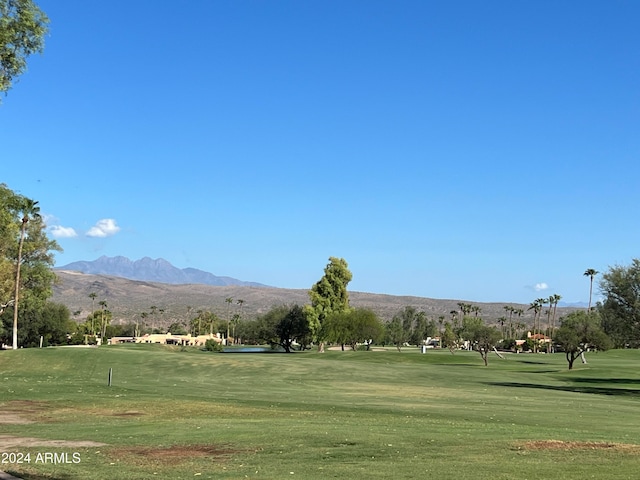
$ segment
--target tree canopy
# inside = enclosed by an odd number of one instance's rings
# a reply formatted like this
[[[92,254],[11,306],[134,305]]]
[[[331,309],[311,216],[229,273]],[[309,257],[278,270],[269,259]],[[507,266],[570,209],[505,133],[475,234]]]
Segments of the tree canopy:
[[[311,330],[315,338],[319,343],[319,350],[323,351],[322,325],[329,314],[345,312],[349,309],[349,299],[347,287],[352,278],[352,274],[348,268],[347,262],[343,258],[330,257],[329,262],[325,268],[323,277],[313,285],[309,293],[311,305],[305,306],[305,311],[310,323]]]
[[[326,319],[323,326],[323,338],[330,342],[334,342],[343,345],[349,345],[353,351],[357,349],[358,344],[365,344],[368,350],[371,344],[381,339],[384,334],[384,327],[382,323],[375,313],[371,310],[363,308],[349,309],[351,310],[330,314]]]
[[[633,259],[631,265],[610,267],[608,271],[602,274],[600,285],[601,292],[605,298],[599,309],[603,322],[603,328],[618,348],[627,346],[636,348],[640,346],[640,259]]]
[[[574,360],[590,349],[605,350],[610,347],[610,340],[602,329],[600,316],[598,312],[574,311],[562,320],[561,318],[561,325],[555,335],[555,340],[565,353],[568,363],[569,371],[573,368]]]
[[[463,321],[463,329],[462,333],[463,337],[470,341],[473,348],[480,353],[486,367],[488,364],[488,355],[501,338],[501,332],[495,327],[488,327],[480,318],[472,317],[465,317]]]
[[[254,321],[254,328],[249,336],[255,341],[268,343],[272,346],[281,346],[289,354],[293,349],[294,343],[298,343],[303,348],[308,344],[310,335],[309,324],[303,308],[298,305],[280,305],[272,308],[266,313]]]
[[[0,0],[0,92],[7,92],[12,86],[15,78],[22,74],[26,70],[27,58],[34,53],[42,53],[44,46],[44,37],[47,33],[49,20],[45,13],[31,0]]]

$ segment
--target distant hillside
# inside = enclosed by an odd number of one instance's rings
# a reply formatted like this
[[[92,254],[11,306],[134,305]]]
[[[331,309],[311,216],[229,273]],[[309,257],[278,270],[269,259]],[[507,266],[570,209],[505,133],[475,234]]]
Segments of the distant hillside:
[[[309,302],[308,291],[303,289],[288,289],[234,285],[216,286],[198,284],[182,285],[138,281],[112,276],[85,274],[57,269],[58,281],[54,288],[53,300],[67,306],[71,312],[81,312],[75,317],[82,320],[91,311],[92,302],[88,294],[96,292],[95,309],[98,301],[105,300],[113,313],[115,322],[131,322],[143,312],[149,313],[151,305],[165,311],[154,319],[158,326],[193,318],[198,310],[210,311],[225,319],[230,311],[235,313],[239,312],[238,300],[242,300],[242,318],[253,318],[268,311],[274,305],[297,303],[301,305]],[[409,296],[398,296],[357,292],[349,292],[351,306],[370,308],[385,320],[389,320],[405,306],[412,306],[427,313],[428,317],[437,320],[441,315],[449,320],[451,310],[458,310],[458,300],[443,300]],[[497,324],[499,318],[505,315],[504,303],[475,303],[482,308],[481,315],[488,323]],[[532,323],[532,311],[526,311],[527,305],[509,304],[515,307],[525,309],[525,314],[519,321]],[[558,316],[565,315],[573,309],[558,308]],[[224,301],[228,298],[234,298],[233,304]]]
[[[134,261],[122,256],[110,257],[102,256],[96,260],[73,262],[58,268],[56,270],[76,271],[87,274],[106,275],[120,277],[135,280],[158,282],[170,284],[201,284],[217,286],[225,286],[232,285],[262,287],[266,286],[259,283],[238,280],[234,278],[223,276],[217,276],[211,273],[193,268],[179,269],[162,258],[154,259],[147,257]]]

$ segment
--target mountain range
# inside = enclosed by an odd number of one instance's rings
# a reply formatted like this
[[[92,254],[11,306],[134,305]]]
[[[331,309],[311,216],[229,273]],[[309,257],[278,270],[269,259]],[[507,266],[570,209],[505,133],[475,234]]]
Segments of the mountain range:
[[[308,290],[276,288],[255,282],[244,281],[191,268],[180,269],[163,259],[152,259],[147,257],[134,261],[122,256],[111,257],[103,256],[94,261],[79,261],[55,268],[58,281],[53,287],[54,301],[64,304],[73,312],[78,312],[80,319],[96,307],[89,294],[96,293],[97,299],[107,301],[117,323],[126,323],[153,305],[163,310],[164,315],[156,320],[158,324],[176,321],[188,321],[193,312],[210,310],[221,318],[228,316],[230,308],[237,309],[241,298],[243,318],[253,318],[264,313],[275,305],[290,304],[303,304],[308,302]],[[427,313],[430,318],[450,317],[450,312],[459,309],[458,300],[367,293],[350,291],[349,295],[353,306],[373,309],[381,318],[388,321],[405,306],[412,306]],[[480,303],[483,318],[491,324],[497,324],[505,314],[504,303]],[[526,305],[510,304],[526,311],[518,321],[532,322],[533,314]],[[558,317],[575,309],[575,305],[558,307]],[[233,299],[233,304],[226,303],[229,298]]]
[[[133,261],[123,256],[110,257],[102,256],[93,261],[78,261],[56,268],[56,270],[76,271],[87,274],[115,276],[128,279],[171,284],[200,284],[216,286],[240,286],[263,287],[268,286],[259,283],[240,280],[225,276],[217,276],[211,273],[193,268],[179,269],[163,258],[153,259],[146,257]]]

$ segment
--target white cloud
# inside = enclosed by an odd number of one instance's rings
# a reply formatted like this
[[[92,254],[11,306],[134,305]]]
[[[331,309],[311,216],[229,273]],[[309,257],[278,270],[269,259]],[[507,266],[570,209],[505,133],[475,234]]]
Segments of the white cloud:
[[[115,235],[116,233],[120,231],[120,227],[116,223],[115,219],[100,219],[86,234],[86,236],[103,238],[109,236]]]
[[[543,282],[535,284],[534,289],[536,291],[540,291],[547,290],[549,287],[546,283]]]
[[[77,236],[77,232],[71,227],[65,227],[58,225],[54,225],[49,228],[52,235],[56,238],[72,238]]]

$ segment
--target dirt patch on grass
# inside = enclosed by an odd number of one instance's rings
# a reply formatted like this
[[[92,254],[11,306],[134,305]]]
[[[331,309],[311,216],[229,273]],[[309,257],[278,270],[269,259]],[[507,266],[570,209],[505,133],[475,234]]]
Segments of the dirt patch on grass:
[[[45,410],[47,406],[45,402],[41,402],[28,400],[13,400],[0,405],[0,424],[28,424],[33,422],[28,416],[38,415]]]
[[[625,444],[606,442],[585,442],[571,441],[549,440],[539,440],[535,441],[524,442],[516,445],[517,450],[613,450],[637,453],[640,453],[640,445],[630,444]]]
[[[234,454],[247,452],[233,448],[227,445],[177,445],[173,446],[159,448],[147,447],[138,447],[118,448],[110,451],[110,456],[119,457],[136,464],[146,464],[150,462],[161,464],[168,464],[173,465],[188,461],[195,458],[200,458],[209,457],[217,461],[224,461]]]
[[[28,424],[33,422],[20,415],[12,413],[8,413],[2,412],[4,413],[0,413],[0,425],[5,424]]]
[[[7,435],[0,435],[0,451],[12,448],[27,447],[68,447],[70,448],[91,447],[103,446],[107,444],[91,441],[77,441],[55,440],[50,440],[31,437],[22,437]]]

